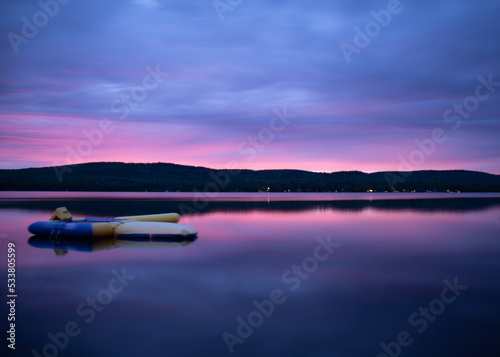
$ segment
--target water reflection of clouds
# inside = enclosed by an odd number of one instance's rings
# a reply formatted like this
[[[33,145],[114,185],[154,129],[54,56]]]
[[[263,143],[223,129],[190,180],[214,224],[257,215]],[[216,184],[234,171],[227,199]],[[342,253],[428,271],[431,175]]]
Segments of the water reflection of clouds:
[[[495,272],[499,266],[498,218],[500,210],[497,204],[472,204],[472,210],[448,202],[435,209],[407,206],[388,210],[371,206],[349,210],[332,208],[318,210],[309,204],[306,209],[280,210],[255,208],[244,214],[240,206],[231,206],[189,217],[189,223],[200,231],[198,241],[191,246],[177,250],[149,251],[118,249],[93,253],[71,252],[66,257],[56,257],[52,251],[28,246],[26,226],[33,221],[46,218],[41,208],[0,209],[3,221],[9,220],[11,235],[19,246],[20,320],[19,340],[24,341],[20,351],[29,356],[29,348],[43,346],[48,332],[60,331],[67,321],[74,319],[85,327],[81,335],[75,338],[64,352],[72,356],[101,355],[223,355],[227,353],[220,334],[236,327],[236,316],[246,316],[253,308],[252,301],[265,299],[273,289],[279,288],[286,292],[287,300],[239,350],[241,356],[267,355],[273,350],[279,355],[310,355],[333,354],[353,356],[377,355],[380,341],[389,341],[398,332],[408,327],[408,315],[441,292],[443,279],[457,277],[470,287],[461,299],[448,307],[445,315],[404,354],[410,356],[429,355],[430,347],[435,355],[447,355],[449,345],[456,344],[457,336],[463,336],[461,346],[469,352],[473,351],[473,342],[482,341],[486,347],[494,347],[493,333],[500,318],[497,307],[500,290]],[[77,305],[107,285],[111,270],[123,267],[138,277],[87,326],[75,312]],[[316,237],[329,235],[342,246],[293,292],[282,281],[282,273],[310,255],[316,244]],[[85,206],[80,212],[102,206],[98,201]]]
[[[188,259],[193,256],[216,255],[228,251],[237,251],[243,247],[259,249],[264,254],[272,247],[279,246],[279,251],[272,252],[274,257],[285,253],[289,246],[315,239],[318,235],[333,234],[341,243],[373,245],[373,249],[377,249],[381,242],[385,242],[388,255],[394,246],[411,246],[415,255],[422,249],[428,255],[434,250],[447,249],[450,253],[460,251],[463,244],[468,244],[467,236],[478,236],[481,240],[488,236],[497,216],[496,210],[485,212],[470,212],[465,216],[460,213],[435,214],[431,212],[403,210],[393,212],[389,215],[386,211],[367,209],[355,215],[347,215],[342,211],[322,211],[319,215],[308,212],[252,211],[247,214],[232,211],[222,212],[214,212],[189,217],[189,224],[197,228],[200,233],[200,240],[192,247],[187,247],[189,252],[166,253],[133,251],[116,254],[112,252],[99,252],[90,256],[74,252],[71,260],[60,259],[55,263],[53,252],[36,250],[26,244],[29,234],[25,234],[25,227],[35,219],[41,219],[41,212],[21,209],[1,209],[2,220],[8,222],[6,232],[24,248],[25,254],[31,258],[26,260],[28,265],[49,264],[53,263],[60,265],[127,259],[136,260],[149,259],[156,260],[168,256],[168,259]],[[487,240],[482,244],[495,244]]]

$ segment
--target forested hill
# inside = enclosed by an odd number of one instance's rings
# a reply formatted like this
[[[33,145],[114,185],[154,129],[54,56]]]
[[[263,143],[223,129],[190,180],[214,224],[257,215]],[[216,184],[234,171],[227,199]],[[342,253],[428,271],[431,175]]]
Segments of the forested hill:
[[[69,191],[216,191],[226,192],[237,191],[256,192],[260,190],[275,192],[317,192],[365,192],[370,190],[377,191],[427,191],[500,192],[500,176],[480,172],[459,170],[445,171],[381,172],[369,174],[357,171],[348,171],[328,173],[320,173],[297,170],[217,170],[201,167],[186,166],[166,163],[140,164],[108,162],[99,162],[65,166],[39,168],[0,170],[0,190]]]

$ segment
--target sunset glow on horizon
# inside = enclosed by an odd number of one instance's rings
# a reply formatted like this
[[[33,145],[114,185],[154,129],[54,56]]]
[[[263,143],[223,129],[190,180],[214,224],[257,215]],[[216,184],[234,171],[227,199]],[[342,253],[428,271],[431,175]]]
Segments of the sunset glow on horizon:
[[[5,2],[1,4],[0,81],[0,170],[108,161],[143,163],[163,162],[221,169],[235,167],[243,169],[295,169],[323,172],[348,171],[476,170],[500,175],[500,72],[498,68],[500,48],[494,35],[500,33],[498,18],[500,3],[490,0],[479,3],[395,1],[378,1],[365,4],[344,0],[308,3],[255,1],[239,3],[227,11],[215,8],[212,1],[191,3],[163,0],[130,0],[119,3],[91,0],[86,2],[70,1],[66,3],[47,0],[40,3],[57,4],[48,10],[37,2]]]

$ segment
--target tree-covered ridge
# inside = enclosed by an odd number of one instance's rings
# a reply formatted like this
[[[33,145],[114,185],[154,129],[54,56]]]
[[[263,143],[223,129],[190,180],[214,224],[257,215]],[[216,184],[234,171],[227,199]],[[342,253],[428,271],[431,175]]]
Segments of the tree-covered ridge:
[[[415,191],[420,192],[431,191],[500,192],[500,175],[464,170],[396,172],[365,173],[357,171],[347,171],[328,173],[321,173],[298,170],[218,170],[206,168],[163,163],[140,164],[111,162],[98,162],[66,166],[5,170],[0,170],[0,186],[2,190],[65,191],[163,191],[212,191],[229,192],[233,191],[256,192],[260,191],[281,192],[364,192],[372,190],[380,192],[389,191]]]

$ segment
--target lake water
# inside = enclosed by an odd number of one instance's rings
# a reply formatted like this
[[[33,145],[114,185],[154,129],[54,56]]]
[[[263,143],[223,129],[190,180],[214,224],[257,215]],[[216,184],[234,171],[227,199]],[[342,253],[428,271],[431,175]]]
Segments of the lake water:
[[[7,302],[7,246],[11,241],[16,247],[16,352],[7,348],[9,306],[4,303],[1,311],[4,330],[2,349],[11,355],[30,356],[372,356],[498,356],[500,347],[500,194],[221,194],[209,202],[186,193],[130,193],[2,192],[0,196],[0,253],[2,258],[1,285]],[[195,242],[166,242],[144,246],[115,242],[111,239],[61,242],[57,252],[41,240],[31,239],[26,227],[34,221],[47,220],[58,206],[66,206],[75,217],[109,217],[183,211],[180,222],[195,227],[199,233]]]

